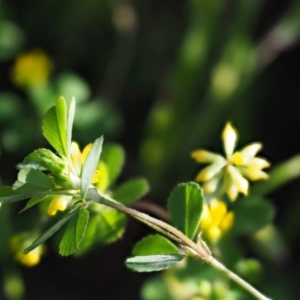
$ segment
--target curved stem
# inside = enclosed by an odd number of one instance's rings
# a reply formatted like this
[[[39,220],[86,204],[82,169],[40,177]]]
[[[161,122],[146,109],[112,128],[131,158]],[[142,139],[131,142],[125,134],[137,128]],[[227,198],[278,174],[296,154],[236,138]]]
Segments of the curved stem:
[[[185,247],[189,255],[198,260],[206,261],[206,262],[226,275],[226,276],[234,281],[254,296],[260,300],[270,300],[252,286],[245,281],[237,275],[228,269],[214,258],[206,245],[201,239],[197,241],[197,244],[195,243],[180,231],[174,227],[160,220],[154,218],[146,214],[137,211],[131,208],[125,206],[115,201],[115,200],[95,189],[90,190],[89,196],[95,201],[108,206],[114,208],[127,214],[138,220],[170,238]]]
[[[226,275],[226,276],[234,281],[250,293],[258,299],[261,300],[270,300],[272,299],[268,298],[262,294],[252,286],[245,281],[237,275],[228,269],[222,264],[213,257],[211,255],[207,260],[206,262],[220,271]]]

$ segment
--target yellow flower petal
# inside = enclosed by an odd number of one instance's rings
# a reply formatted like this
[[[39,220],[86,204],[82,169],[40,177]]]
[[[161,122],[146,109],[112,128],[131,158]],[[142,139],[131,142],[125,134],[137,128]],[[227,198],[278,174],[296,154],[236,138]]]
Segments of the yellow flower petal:
[[[254,143],[245,147],[240,151],[243,157],[247,160],[254,157],[260,151],[262,147],[262,144],[260,143]]]
[[[237,133],[235,129],[231,124],[230,122],[227,122],[224,129],[222,134],[222,138],[224,146],[224,150],[227,158],[231,156],[233,153],[237,140]]]
[[[227,213],[224,217],[220,224],[220,227],[222,231],[227,231],[232,227],[234,220],[234,213],[231,211]]]
[[[218,225],[220,225],[219,224],[225,215],[227,211],[227,208],[225,203],[216,199],[212,199],[210,203],[210,212],[213,222],[213,224]]]
[[[237,187],[238,191],[246,195],[248,194],[249,183],[241,174],[238,170],[238,169],[232,166],[228,166],[228,171],[232,179],[232,183]]]
[[[93,144],[91,143],[87,145],[84,149],[80,157],[81,164],[83,165],[85,161],[87,156],[91,149]]]
[[[211,226],[207,229],[206,233],[209,238],[213,240],[216,240],[220,238],[222,233],[219,227],[217,226]]]
[[[221,160],[210,165],[205,168],[197,175],[196,180],[198,182],[203,182],[208,181],[214,177],[223,167],[225,165],[225,161],[221,162]]]
[[[228,186],[226,190],[226,194],[227,194],[231,201],[235,201],[238,195],[238,191],[237,187],[233,184],[232,184]]]
[[[47,211],[48,215],[53,216],[57,213],[58,210],[63,211],[65,210],[67,206],[69,201],[70,201],[72,197],[70,196],[61,195],[54,197],[54,198],[51,202],[49,206]]]
[[[207,203],[204,203],[203,205],[203,209],[200,222],[200,226],[201,228],[205,228],[209,226],[212,222],[212,218],[210,213],[209,208]]]
[[[238,165],[236,166],[242,165],[246,163],[246,161],[244,157],[241,152],[236,152],[232,155],[231,159],[230,159],[233,164]]]
[[[267,179],[269,178],[268,174],[261,170],[255,167],[246,167],[241,169],[242,174],[247,178],[252,181],[255,181],[263,179]]]
[[[223,156],[204,150],[196,150],[191,153],[192,158],[194,158],[197,162],[202,163],[213,163],[218,160],[223,158],[221,157]]]
[[[70,156],[71,160],[71,164],[72,166],[75,170],[76,173],[79,177],[81,170],[81,153],[78,144],[76,142],[72,142],[71,145],[71,154]]]
[[[251,168],[255,168],[262,169],[270,167],[270,163],[266,160],[262,158],[256,157],[252,157],[254,158],[250,159],[247,165],[247,166]]]
[[[208,195],[209,194],[214,193],[216,191],[220,181],[220,176],[215,175],[212,179],[207,182],[205,182],[202,186],[204,194]]]

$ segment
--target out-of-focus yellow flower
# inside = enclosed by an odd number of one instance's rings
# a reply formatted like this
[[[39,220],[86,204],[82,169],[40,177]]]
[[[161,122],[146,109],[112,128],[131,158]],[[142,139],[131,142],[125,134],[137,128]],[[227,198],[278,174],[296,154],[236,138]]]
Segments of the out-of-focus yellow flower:
[[[202,149],[191,152],[191,156],[198,162],[211,164],[205,168],[197,175],[196,180],[198,182],[205,182],[203,185],[204,194],[210,194],[216,192],[219,187],[220,191],[226,193],[233,202],[236,199],[239,193],[248,194],[249,184],[248,180],[254,181],[262,179],[267,179],[268,175],[263,170],[271,165],[266,160],[255,156],[262,148],[262,143],[253,143],[245,147],[240,151],[234,152],[238,136],[237,132],[229,121],[225,126],[222,135],[223,144],[224,144],[225,157]]]
[[[32,267],[36,265],[40,262],[41,258],[41,256],[45,253],[45,249],[44,245],[40,245],[31,251],[27,254],[23,253],[25,249],[26,248],[33,242],[33,238],[31,237],[26,233],[27,234],[21,234],[14,236],[11,240],[11,248],[15,254],[15,259],[20,263],[28,267]]]
[[[33,87],[41,85],[45,83],[48,79],[53,67],[52,61],[50,59],[42,50],[37,49],[22,54],[17,57],[12,69],[11,78],[15,85],[21,87]]]
[[[211,240],[217,240],[226,232],[232,227],[234,220],[234,215],[232,211],[228,211],[225,203],[222,201],[216,199],[212,199],[209,204],[204,202],[202,215],[201,220],[199,225],[199,229],[203,231],[207,238]]]

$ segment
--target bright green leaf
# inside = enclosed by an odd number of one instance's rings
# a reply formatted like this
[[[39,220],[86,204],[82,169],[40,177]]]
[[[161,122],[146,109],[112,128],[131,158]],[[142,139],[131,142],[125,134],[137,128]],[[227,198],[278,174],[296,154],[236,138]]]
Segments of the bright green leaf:
[[[66,137],[67,141],[67,156],[69,159],[69,156],[71,152],[71,151],[72,133],[74,117],[75,115],[75,107],[76,109],[75,102],[75,98],[73,97],[70,104],[68,116],[67,121],[67,133]]]
[[[157,235],[150,235],[144,238],[137,243],[134,247],[132,251],[132,256],[139,256],[167,254],[182,254],[174,244],[169,240],[160,235],[156,234]]]
[[[135,271],[140,272],[147,272],[158,271],[169,268],[181,260],[186,256],[182,254],[170,254],[168,255],[157,255],[141,256],[137,256],[130,258],[127,259],[125,263],[127,267]]]
[[[124,164],[125,159],[125,155],[124,151],[122,147],[116,144],[111,144],[107,145],[107,144],[103,147],[103,151],[101,154],[101,159],[106,165],[108,169],[109,177],[109,182],[111,186],[120,174]]]
[[[89,188],[91,184],[92,178],[97,167],[102,149],[103,137],[99,137],[101,138],[96,139],[86,158],[86,159],[82,168],[81,179],[81,195],[82,199],[85,199],[88,189]]]
[[[192,182],[187,183],[179,184],[172,192],[168,199],[168,210],[170,214],[172,224],[176,227],[191,239],[193,238],[195,234],[198,227],[202,211],[203,203],[203,194],[201,189],[198,184]]]
[[[115,190],[112,196],[115,200],[124,204],[127,205],[134,202],[142,197],[149,191],[149,187],[148,183],[145,179],[141,178],[135,178],[137,179],[132,179],[124,183],[116,189]]]
[[[57,101],[55,106],[49,109],[44,118],[42,128],[44,136],[57,152],[67,157],[67,147],[66,143],[67,133],[67,113],[66,102],[64,98],[60,97]]]
[[[79,247],[81,241],[85,233],[87,226],[89,218],[89,214],[88,210],[83,207],[81,207],[78,211],[76,216],[71,219],[66,229],[62,239],[59,246],[59,253],[64,256],[67,256],[73,254]]]
[[[273,205],[269,202],[259,197],[252,196],[254,197],[248,197],[236,203],[234,207],[235,218],[234,223],[232,228],[232,232],[238,234],[249,234],[253,233],[268,224],[272,222],[275,215],[275,209]]]
[[[13,188],[18,194],[23,193],[25,193],[37,191],[42,191],[49,190],[53,188],[53,185],[51,181],[46,174],[45,174],[39,170],[31,169],[25,168],[27,169],[21,169],[18,174],[18,180],[13,184]]]
[[[68,221],[77,213],[78,208],[76,208],[70,211],[66,214],[56,223],[52,226],[37,239],[28,247],[24,250],[24,254],[26,254],[30,252],[30,251],[34,249],[38,246],[43,243],[48,239],[57,231]]]

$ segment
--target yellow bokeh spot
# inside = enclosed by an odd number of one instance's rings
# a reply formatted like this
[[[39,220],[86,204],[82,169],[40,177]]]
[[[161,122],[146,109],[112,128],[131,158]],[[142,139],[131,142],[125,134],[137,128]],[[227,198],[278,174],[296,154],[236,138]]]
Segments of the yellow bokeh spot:
[[[236,89],[239,83],[239,76],[237,68],[236,70],[232,65],[222,63],[215,70],[213,74],[212,83],[212,91],[214,95],[221,99],[225,99],[232,95],[233,93]]]
[[[41,85],[45,83],[48,79],[53,67],[53,64],[49,57],[41,50],[37,49],[22,54],[18,56],[14,64],[12,69],[11,76],[13,82],[16,86],[23,87],[33,87]]]
[[[105,163],[101,161],[98,165],[97,170],[99,173],[99,177],[97,182],[97,186],[101,191],[105,191],[108,188],[109,184],[109,176],[107,167]]]

